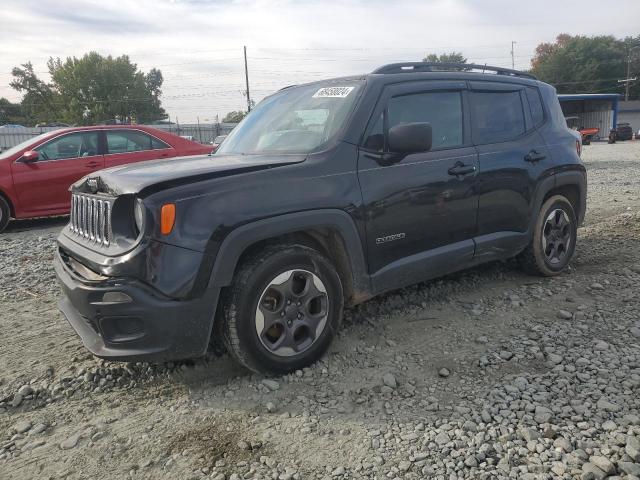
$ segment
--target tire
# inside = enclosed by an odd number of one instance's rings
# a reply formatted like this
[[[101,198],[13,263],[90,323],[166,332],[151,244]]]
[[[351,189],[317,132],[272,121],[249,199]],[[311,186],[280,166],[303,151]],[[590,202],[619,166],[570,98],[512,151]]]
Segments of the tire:
[[[10,209],[9,205],[5,199],[0,195],[0,234],[5,229],[8,224],[10,220]]]
[[[565,269],[572,257],[575,250],[577,235],[577,221],[573,207],[566,197],[557,194],[545,201],[540,210],[535,223],[532,241],[518,257],[519,262],[524,270],[531,274],[545,276],[554,276],[559,274]]]
[[[230,287],[223,293],[220,323],[220,332],[227,350],[237,361],[252,371],[268,375],[286,373],[305,367],[316,361],[325,353],[341,323],[343,310],[343,290],[339,275],[331,263],[315,250],[304,245],[272,245],[245,260],[237,271]]]

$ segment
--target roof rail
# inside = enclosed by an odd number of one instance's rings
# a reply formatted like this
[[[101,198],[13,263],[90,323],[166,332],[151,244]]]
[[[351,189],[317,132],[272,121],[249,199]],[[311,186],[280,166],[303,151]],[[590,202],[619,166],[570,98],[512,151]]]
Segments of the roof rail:
[[[462,63],[418,62],[406,62],[400,63],[387,64],[376,69],[371,73],[376,74],[384,74],[407,73],[422,72],[445,71],[469,71],[473,70],[490,71],[502,75],[522,77],[532,79],[537,79],[534,75],[524,72],[507,68],[484,65]]]

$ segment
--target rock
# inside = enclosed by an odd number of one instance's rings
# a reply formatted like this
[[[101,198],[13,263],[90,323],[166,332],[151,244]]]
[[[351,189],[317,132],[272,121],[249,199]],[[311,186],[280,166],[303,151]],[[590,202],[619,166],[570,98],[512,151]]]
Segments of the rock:
[[[607,475],[611,475],[615,473],[615,467],[613,463],[607,458],[603,456],[592,456],[589,458],[589,462],[594,465],[601,470]]]
[[[512,352],[505,350],[501,351],[500,351],[499,355],[502,360],[508,361],[513,358],[514,354]]]
[[[558,310],[557,315],[558,318],[568,320],[573,318],[573,316],[571,312],[564,310]]]
[[[17,407],[23,402],[23,397],[21,394],[17,393],[16,393],[13,398],[12,402],[11,403],[12,407],[16,408]]]
[[[387,373],[382,376],[383,384],[389,387],[390,388],[394,389],[397,387],[397,383],[396,379],[394,375],[390,373]]]
[[[536,430],[532,428],[524,428],[519,431],[521,437],[527,442],[539,439],[540,437],[540,433]]]
[[[567,453],[569,453],[573,451],[573,447],[571,441],[565,438],[560,436],[554,441],[553,446],[556,448],[558,448]]]
[[[30,434],[39,434],[43,432],[47,429],[47,425],[43,423],[38,423],[31,429]]]
[[[247,451],[251,450],[251,447],[249,443],[243,440],[240,440],[237,444],[238,448],[239,448],[242,450]]]
[[[635,463],[640,463],[640,438],[631,436],[628,436],[627,438],[625,450],[626,454],[631,458],[632,458]]]
[[[61,449],[66,450],[74,448],[78,443],[81,437],[81,433],[76,433],[70,437],[66,440],[60,443],[60,445],[59,445]]]
[[[607,412],[618,412],[622,409],[621,408],[620,406],[611,402],[604,398],[602,398],[596,403],[596,407],[600,410],[603,410]]]
[[[541,406],[537,406],[535,409],[534,420],[539,424],[548,423],[553,417],[553,412],[546,407]]]
[[[279,389],[280,388],[280,384],[276,381],[271,379],[264,379],[263,378],[262,383],[265,387],[271,391],[275,391]]]
[[[343,466],[339,466],[332,471],[332,476],[337,477],[335,476],[340,476],[345,474],[345,469]]]
[[[552,363],[556,365],[562,363],[563,359],[563,357],[559,355],[551,353],[549,354],[548,355],[548,360]]]
[[[582,467],[582,472],[581,480],[603,480],[606,476],[605,472],[590,462],[585,462]]]
[[[398,465],[398,469],[401,471],[405,472],[409,470],[411,467],[411,462],[404,460],[406,461],[401,461]]]
[[[631,327],[629,330],[630,334],[634,337],[640,339],[640,328],[638,327]]]
[[[438,371],[438,375],[441,377],[446,378],[450,376],[450,371],[446,368],[442,368]]]
[[[450,438],[448,434],[445,432],[441,432],[436,435],[436,436],[434,440],[438,445],[443,446],[448,443],[450,442]]]
[[[276,412],[277,409],[275,404],[272,402],[268,402],[265,404],[265,408],[268,413],[272,413]]]
[[[465,465],[470,468],[477,467],[478,463],[476,458],[474,457],[476,456],[471,455],[466,458],[464,462]]]
[[[610,420],[607,421],[606,421],[602,424],[602,428],[606,431],[612,431],[616,430],[617,426],[616,423]]]
[[[618,467],[620,471],[629,475],[633,475],[640,478],[640,463],[624,462],[618,462]]]
[[[591,288],[595,290],[604,290],[604,286],[602,284],[595,282],[591,284]]]
[[[606,342],[602,340],[599,340],[595,343],[594,348],[595,350],[602,351],[609,349],[609,344]]]
[[[32,395],[34,392],[33,388],[29,385],[24,385],[18,390],[18,394],[22,396],[23,398],[27,396]]]
[[[32,423],[28,420],[24,420],[15,424],[12,428],[12,430],[19,434],[25,433],[25,432],[29,431],[32,427]]]

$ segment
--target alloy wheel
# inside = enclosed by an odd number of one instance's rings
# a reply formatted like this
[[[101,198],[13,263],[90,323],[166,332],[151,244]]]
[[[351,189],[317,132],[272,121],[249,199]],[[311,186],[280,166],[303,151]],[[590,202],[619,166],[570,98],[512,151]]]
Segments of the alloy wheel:
[[[568,214],[562,209],[554,209],[548,216],[545,221],[543,228],[542,242],[543,250],[547,260],[550,264],[555,265],[562,263],[567,255],[572,241],[572,232],[571,223]]]
[[[296,269],[284,272],[272,279],[261,295],[255,313],[255,324],[256,332],[263,346],[271,353],[280,356],[291,356],[299,354],[309,349],[321,335],[326,325],[329,312],[329,300],[326,288],[321,279],[313,273],[305,270]]]

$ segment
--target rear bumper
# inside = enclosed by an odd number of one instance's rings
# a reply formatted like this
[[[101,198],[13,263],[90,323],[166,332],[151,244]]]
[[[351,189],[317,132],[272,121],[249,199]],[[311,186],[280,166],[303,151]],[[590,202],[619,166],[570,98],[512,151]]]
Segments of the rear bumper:
[[[55,271],[65,296],[59,301],[59,307],[88,350],[98,357],[113,360],[136,361],[165,361],[198,357],[205,354],[209,343],[220,289],[210,289],[200,298],[182,301],[169,298],[136,280],[124,278],[113,278],[97,281],[89,281],[77,274],[58,252],[54,260]],[[105,298],[105,293],[111,293]]]

